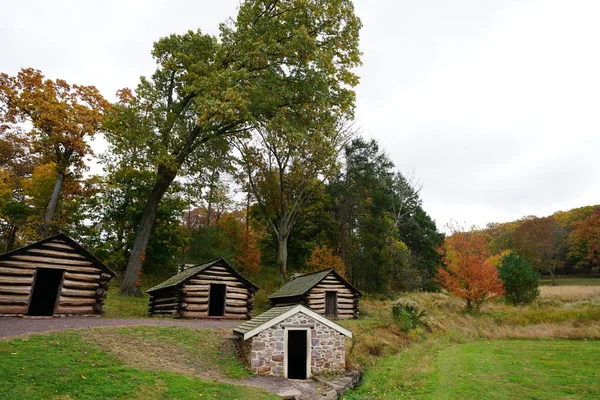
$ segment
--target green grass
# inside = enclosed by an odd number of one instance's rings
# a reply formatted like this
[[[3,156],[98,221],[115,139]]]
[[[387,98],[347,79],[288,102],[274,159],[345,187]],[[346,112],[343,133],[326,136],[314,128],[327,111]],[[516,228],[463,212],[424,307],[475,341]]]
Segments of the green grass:
[[[148,318],[148,305],[149,297],[146,295],[142,297],[123,296],[118,291],[118,286],[111,285],[111,287],[107,295],[103,309],[104,311],[104,317],[109,318]]]
[[[0,341],[0,374],[2,381],[0,388],[0,399],[148,399],[181,399],[204,398],[227,399],[273,399],[278,398],[261,390],[208,381],[174,372],[138,368],[125,364],[115,355],[89,342],[85,331],[74,331],[61,333]],[[183,341],[191,345],[191,340],[185,332]],[[139,335],[143,335],[144,331],[135,331],[124,334]],[[141,348],[143,352],[150,353],[153,349]]]
[[[515,399],[581,399],[600,398],[600,374],[597,363],[600,352],[600,341],[570,340],[510,340],[480,341],[457,344],[441,337],[412,346],[399,355],[384,358],[374,367],[366,371],[361,388],[347,394],[346,399],[391,399],[404,398],[427,399]]]
[[[207,330],[197,330],[171,326],[139,326],[137,327],[107,328],[92,329],[84,333],[83,337],[90,342],[99,344],[101,348],[117,353],[122,358],[137,366],[159,370],[164,369],[169,369],[177,371],[184,371],[192,375],[201,375],[216,379],[220,378],[239,379],[251,376],[250,372],[236,356],[233,342],[224,340],[224,335],[221,331]],[[149,353],[146,349],[153,349]]]

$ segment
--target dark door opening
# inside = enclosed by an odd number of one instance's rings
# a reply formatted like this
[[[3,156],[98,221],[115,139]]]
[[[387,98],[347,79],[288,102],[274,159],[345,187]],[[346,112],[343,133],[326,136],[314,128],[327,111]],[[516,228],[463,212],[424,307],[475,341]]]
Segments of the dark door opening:
[[[222,284],[210,284],[209,303],[209,316],[223,316],[225,311],[226,285]]]
[[[337,318],[338,313],[338,309],[337,292],[335,291],[326,291],[325,306],[325,315],[328,317],[333,318]]]
[[[35,282],[29,305],[28,315],[35,316],[52,316],[57,302],[58,292],[62,282],[63,276],[63,270],[58,269],[38,268],[36,274]]]
[[[287,374],[289,379],[307,379],[307,330],[288,330],[287,355],[288,355],[287,364]]]

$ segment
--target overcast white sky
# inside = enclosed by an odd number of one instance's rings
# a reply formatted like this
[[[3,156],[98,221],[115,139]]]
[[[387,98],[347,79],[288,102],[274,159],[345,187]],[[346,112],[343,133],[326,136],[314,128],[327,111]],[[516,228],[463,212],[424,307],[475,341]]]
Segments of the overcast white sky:
[[[424,209],[442,226],[451,219],[466,225],[508,221],[527,215],[547,215],[555,211],[600,203],[600,50],[600,1],[590,0],[420,0],[355,0],[356,12],[364,23],[361,40],[364,64],[360,69],[361,83],[357,90],[357,116],[364,136],[377,139],[401,171],[415,170],[423,185]],[[96,85],[111,101],[117,88],[135,87],[141,75],[150,75],[155,68],[150,53],[153,42],[163,35],[197,29],[216,34],[218,23],[235,14],[239,0],[147,0],[29,1],[2,1],[3,22],[0,26],[0,71],[15,75],[21,67],[35,67],[51,78],[60,77],[72,83]]]

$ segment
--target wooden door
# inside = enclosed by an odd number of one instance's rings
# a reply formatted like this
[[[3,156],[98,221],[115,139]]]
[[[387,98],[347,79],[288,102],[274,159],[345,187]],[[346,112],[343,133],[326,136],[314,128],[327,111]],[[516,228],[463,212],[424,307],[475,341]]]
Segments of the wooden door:
[[[326,317],[333,318],[337,318],[338,312],[337,291],[326,291],[325,304],[325,313]]]

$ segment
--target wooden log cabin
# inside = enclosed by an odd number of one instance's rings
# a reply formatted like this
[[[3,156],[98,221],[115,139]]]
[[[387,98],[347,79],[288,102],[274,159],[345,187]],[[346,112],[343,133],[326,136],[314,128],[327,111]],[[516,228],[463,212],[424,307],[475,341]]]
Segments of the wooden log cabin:
[[[194,265],[187,264],[182,266],[183,271],[164,282],[146,291],[150,294],[149,315],[154,316],[165,316],[177,318],[207,318],[230,319],[251,319],[254,306],[254,294],[259,288],[242,276],[229,264],[220,257],[216,259],[203,264]]]
[[[277,306],[297,304],[304,305],[317,313],[333,319],[349,319],[358,317],[359,307],[359,298],[363,295],[333,269],[327,269],[319,272],[302,275],[293,279],[278,290],[269,297],[272,306]]]
[[[53,236],[7,253],[0,255],[0,316],[21,316],[26,315],[39,316],[92,315],[101,314],[108,283],[116,274],[97,258],[63,232]]]

